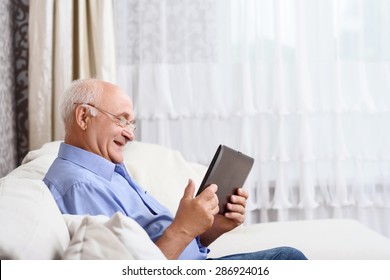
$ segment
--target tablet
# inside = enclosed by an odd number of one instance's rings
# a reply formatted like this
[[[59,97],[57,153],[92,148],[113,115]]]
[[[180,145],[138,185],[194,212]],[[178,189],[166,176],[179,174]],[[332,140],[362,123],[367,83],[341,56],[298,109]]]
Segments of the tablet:
[[[228,147],[224,145],[220,145],[217,150],[211,162],[199,188],[197,194],[198,195],[211,184],[215,184],[218,185],[217,195],[219,200],[219,209],[221,214],[226,212],[226,205],[229,199],[230,195],[234,194],[238,188],[243,186],[249,174],[254,162],[253,158],[240,152]]]

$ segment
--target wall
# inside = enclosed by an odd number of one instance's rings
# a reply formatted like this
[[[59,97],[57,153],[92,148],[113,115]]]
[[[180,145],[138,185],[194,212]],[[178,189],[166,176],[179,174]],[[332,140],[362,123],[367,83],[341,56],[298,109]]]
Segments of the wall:
[[[2,0],[0,3],[0,177],[5,175],[16,166],[16,159],[15,122],[14,108],[15,108],[14,92],[15,84],[14,86],[13,45],[13,33],[12,14],[13,12],[11,0]]]

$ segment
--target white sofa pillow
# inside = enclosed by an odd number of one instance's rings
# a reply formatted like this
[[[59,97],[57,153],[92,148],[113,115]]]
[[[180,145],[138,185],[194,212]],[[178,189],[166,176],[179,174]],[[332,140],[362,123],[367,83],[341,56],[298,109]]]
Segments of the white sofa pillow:
[[[64,259],[82,260],[83,259],[127,259],[150,260],[165,259],[165,257],[156,245],[152,242],[147,234],[139,224],[132,219],[118,212],[111,217],[110,219],[104,216],[88,216],[64,215],[65,220],[68,225],[71,237],[70,245],[64,254]]]
[[[66,225],[60,212],[51,194],[44,183],[40,180],[28,179],[23,179],[12,177],[5,177],[0,180],[0,222],[1,226],[0,235],[0,259],[60,259],[70,240],[69,234]]]

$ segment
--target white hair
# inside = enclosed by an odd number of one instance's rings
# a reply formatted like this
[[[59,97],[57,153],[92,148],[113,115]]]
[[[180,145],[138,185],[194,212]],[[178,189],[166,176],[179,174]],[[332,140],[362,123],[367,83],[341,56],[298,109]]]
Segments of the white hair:
[[[76,107],[80,104],[85,103],[90,103],[98,106],[103,92],[103,86],[101,80],[95,79],[90,78],[88,79],[82,79],[73,81],[68,89],[64,93],[61,98],[60,107],[61,116],[65,126],[65,130],[73,123],[74,119],[74,111]],[[92,116],[96,116],[97,112],[93,107],[88,106],[89,111]]]

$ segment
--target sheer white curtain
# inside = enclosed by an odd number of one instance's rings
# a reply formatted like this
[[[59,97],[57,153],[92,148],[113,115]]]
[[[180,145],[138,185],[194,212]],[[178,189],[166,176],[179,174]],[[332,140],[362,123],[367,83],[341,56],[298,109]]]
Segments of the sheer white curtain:
[[[357,219],[385,235],[390,236],[390,227],[386,221],[390,216],[390,63],[390,2],[378,0],[294,0],[217,0],[130,0],[115,2],[118,83],[128,91],[135,103],[139,129],[137,136],[139,140],[161,144],[179,150],[188,160],[208,164],[217,146],[222,143],[254,156],[256,164],[245,186],[251,194],[248,223],[282,220],[324,218],[352,218]]]

